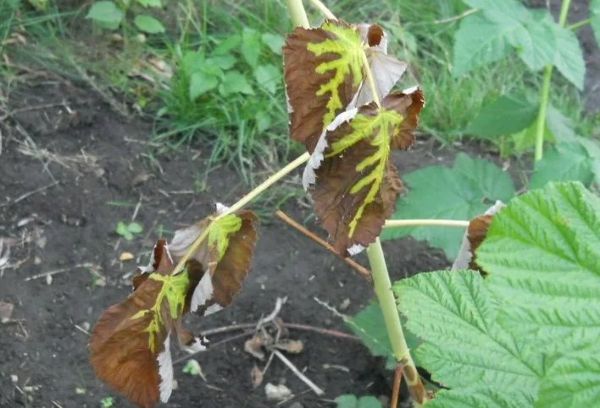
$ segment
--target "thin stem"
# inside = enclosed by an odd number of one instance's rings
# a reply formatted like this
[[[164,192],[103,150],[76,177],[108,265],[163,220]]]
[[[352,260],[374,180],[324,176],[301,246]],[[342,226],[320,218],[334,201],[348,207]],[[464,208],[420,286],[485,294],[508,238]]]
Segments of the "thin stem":
[[[540,96],[540,106],[536,126],[535,162],[543,159],[544,130],[545,130],[547,112],[549,103],[551,81],[553,70],[553,65],[549,64],[545,68],[542,88]],[[571,0],[562,0],[561,9],[559,19],[559,24],[562,28],[565,26],[571,2]]]
[[[469,221],[457,220],[435,219],[403,219],[399,220],[386,220],[384,228],[398,228],[403,227],[426,226],[452,227],[465,228],[469,226]]]
[[[310,0],[314,7],[318,9],[327,19],[333,20],[337,20],[337,18],[325,4],[319,0]]]
[[[567,29],[574,31],[579,29],[580,28],[591,23],[592,19],[591,18],[587,18],[579,21],[568,26],[567,25]]]
[[[297,27],[299,26],[308,29],[310,26],[303,4],[302,0],[287,0],[288,9],[289,11],[290,17],[294,26]]]
[[[544,133],[546,125],[546,119],[549,100],[551,81],[553,69],[553,65],[547,65],[544,72],[543,83],[540,98],[540,106],[536,126],[535,162],[541,160],[543,157]]]
[[[369,87],[370,87],[373,99],[373,100],[379,108],[381,108],[381,104],[379,96],[375,82],[366,53],[363,49],[362,57],[365,73]]]
[[[186,262],[193,257],[204,242],[208,235],[212,223],[228,214],[234,213],[242,208],[266,190],[271,186],[308,160],[311,155],[307,152],[306,152],[294,160],[272,175],[259,185],[222,213],[213,218],[212,222],[205,229],[200,236],[196,239],[178,262],[173,272],[174,275],[182,271]]]
[[[411,356],[405,339],[395,298],[392,291],[392,287],[382,247],[378,237],[376,241],[367,248],[367,254],[371,267],[375,291],[383,316],[395,359],[399,363],[403,365],[403,374],[413,398],[417,404],[423,404],[426,399],[425,389],[421,381]]]
[[[222,216],[233,213],[239,210],[285,176],[306,162],[307,162],[310,157],[310,153],[306,152],[286,165],[248,193],[221,215]]]

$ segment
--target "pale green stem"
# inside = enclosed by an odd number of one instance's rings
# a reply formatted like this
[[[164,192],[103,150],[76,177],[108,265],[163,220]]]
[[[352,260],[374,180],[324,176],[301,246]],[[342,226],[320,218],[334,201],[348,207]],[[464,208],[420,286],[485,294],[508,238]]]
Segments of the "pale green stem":
[[[297,27],[299,26],[308,29],[310,26],[303,4],[302,0],[287,0],[288,9],[289,11],[290,17],[294,26]]]
[[[186,252],[178,262],[172,274],[176,274],[183,270],[185,263],[192,258],[202,245],[207,237],[212,223],[228,214],[234,213],[242,208],[278,181],[303,164],[310,158],[310,154],[306,152],[272,175],[244,196],[225,211],[212,219],[212,221],[198,238],[194,241]]]
[[[398,228],[403,227],[426,226],[453,227],[461,228],[465,228],[469,226],[469,221],[459,220],[431,219],[400,219],[398,220],[386,220],[384,228]]]
[[[547,114],[550,96],[550,89],[553,69],[553,65],[549,64],[545,68],[541,93],[540,98],[540,104],[536,126],[535,161],[540,161],[543,157],[544,133],[545,130]],[[564,28],[566,21],[571,1],[572,0],[562,0],[561,10],[559,18],[559,25]]]
[[[567,29],[574,31],[577,30],[582,27],[591,23],[592,19],[591,18],[587,18],[587,19],[582,20],[568,26],[567,25]]]
[[[426,398],[424,388],[409,350],[404,334],[394,294],[392,290],[392,286],[387,267],[383,250],[379,238],[367,248],[367,254],[369,261],[374,285],[374,289],[383,315],[388,335],[394,356],[397,362],[403,365],[403,373],[414,400],[419,405],[423,404]]]
[[[319,0],[310,0],[310,1],[314,6],[316,8],[328,19],[333,20],[337,20],[337,18],[325,4]]]

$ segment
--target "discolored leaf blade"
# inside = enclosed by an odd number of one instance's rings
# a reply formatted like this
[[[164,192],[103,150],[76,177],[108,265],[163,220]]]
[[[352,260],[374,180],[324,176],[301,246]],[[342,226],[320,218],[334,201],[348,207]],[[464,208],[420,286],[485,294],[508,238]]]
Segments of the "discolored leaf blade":
[[[345,110],[357,92],[363,80],[363,48],[361,36],[357,29],[341,21],[326,21],[321,27],[313,29],[296,28],[288,37],[283,49],[284,61],[284,74],[291,111],[291,139],[304,143],[310,151],[313,149],[323,129],[332,122],[337,115]]]
[[[177,231],[171,243],[171,249],[176,259],[182,257],[198,237],[207,234],[204,244],[199,247],[194,255],[194,259],[206,269],[209,273],[204,274],[195,289],[191,301],[190,308],[192,312],[199,311],[205,315],[217,311],[231,303],[234,297],[239,291],[250,269],[257,236],[256,226],[259,219],[250,211],[243,210],[235,214],[219,215],[225,209],[222,207],[215,216],[209,217],[194,225],[185,229]]]
[[[190,291],[197,282],[198,276],[192,276],[187,269],[177,275],[172,275],[173,263],[164,241],[159,241],[154,251],[154,258],[151,263],[155,270],[142,273],[143,278],[138,277],[134,282],[134,291],[125,301],[110,307],[102,315],[94,327],[90,341],[90,360],[98,378],[110,385],[140,407],[154,407],[159,400],[166,402],[169,398],[172,389],[173,377],[170,349],[170,336],[173,329],[178,329],[180,325],[179,321],[185,310],[186,300]],[[201,341],[193,338],[179,339],[193,344],[196,351],[202,346]]]
[[[389,160],[391,148],[407,149],[414,141],[412,131],[416,127],[419,114],[424,102],[421,91],[415,90],[411,93],[396,93],[388,95],[383,102],[383,108],[379,109],[373,104],[341,114],[323,133],[303,174],[303,184],[313,197],[316,212],[322,225],[329,234],[334,246],[338,252],[354,254],[374,241],[380,233],[386,218],[393,212],[396,200],[402,188],[402,184],[394,166]]]

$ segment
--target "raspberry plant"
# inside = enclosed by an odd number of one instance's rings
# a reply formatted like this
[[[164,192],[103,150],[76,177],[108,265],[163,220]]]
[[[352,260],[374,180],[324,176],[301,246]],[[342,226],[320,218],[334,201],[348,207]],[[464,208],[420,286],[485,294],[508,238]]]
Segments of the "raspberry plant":
[[[182,318],[186,313],[210,314],[230,305],[249,271],[257,236],[257,217],[245,206],[292,171],[304,164],[303,185],[313,199],[315,211],[335,250],[346,257],[366,249],[371,269],[372,279],[398,373],[407,384],[414,406],[448,407],[463,406],[590,406],[600,395],[600,368],[596,338],[600,332],[600,200],[578,183],[552,184],[502,204],[471,222],[459,220],[388,220],[404,185],[390,158],[393,149],[408,149],[414,141],[414,133],[425,96],[417,86],[400,92],[394,89],[408,65],[387,54],[387,35],[378,24],[352,24],[339,20],[317,0],[312,1],[328,17],[320,27],[310,28],[301,0],[288,0],[290,14],[297,27],[288,37],[283,49],[284,73],[289,101],[291,138],[304,144],[307,152],[291,162],[230,207],[218,204],[215,213],[176,234],[171,242],[157,241],[151,262],[133,278],[134,292],[124,301],[107,309],[96,324],[90,343],[91,361],[97,375],[140,407],[153,407],[160,401],[167,402],[172,390],[173,378],[170,343],[175,337],[184,350],[195,352],[206,349],[206,341],[183,328]],[[384,227],[422,226],[468,227],[461,252],[453,271],[428,272],[391,284],[379,237]],[[416,351],[409,350],[399,314],[407,316],[409,329],[422,340]],[[429,371],[439,387],[426,390],[416,364]]]

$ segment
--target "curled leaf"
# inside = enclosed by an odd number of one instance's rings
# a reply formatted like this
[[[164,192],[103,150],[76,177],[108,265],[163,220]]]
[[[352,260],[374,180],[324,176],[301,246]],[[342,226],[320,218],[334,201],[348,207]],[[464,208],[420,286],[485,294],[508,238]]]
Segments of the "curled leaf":
[[[476,257],[475,253],[477,249],[485,239],[493,218],[496,214],[504,208],[505,204],[498,200],[494,205],[487,210],[483,215],[478,216],[471,220],[463,238],[462,244],[456,259],[452,266],[452,270],[460,270],[467,269],[478,270],[483,273],[483,271],[476,262]]]
[[[176,232],[171,244],[171,249],[176,259],[184,255],[195,240],[203,234],[208,234],[205,243],[195,252],[194,259],[202,265],[209,273],[202,276],[192,295],[190,307],[192,312],[199,311],[204,314],[210,314],[230,304],[240,288],[249,271],[257,237],[256,227],[257,217],[250,211],[243,210],[235,214],[219,215],[224,211],[221,207],[215,217],[210,217],[191,227]]]
[[[370,64],[376,78],[376,85],[381,98],[387,95],[406,69],[406,64],[387,55],[387,38],[381,27],[375,25],[353,26],[341,21],[328,20],[321,27],[312,29],[296,28],[288,38],[283,50],[284,56],[285,76],[291,120],[291,138],[305,144],[308,150],[312,152],[322,131],[341,113],[349,107],[359,106],[371,102],[373,98],[367,86],[363,86],[366,60]]]
[[[373,242],[380,233],[386,218],[392,214],[398,196],[402,189],[402,183],[393,164],[389,161],[392,148],[406,149],[414,143],[413,129],[417,126],[418,116],[424,103],[423,95],[420,90],[411,90],[404,93],[393,93],[384,98],[382,109],[373,104],[342,113],[323,132],[304,172],[303,185],[312,195],[316,212],[323,226],[328,232],[336,250],[341,253],[347,251],[352,255]]]
[[[196,267],[186,268],[179,274],[173,275],[173,260],[164,241],[159,241],[155,247],[152,268],[134,278],[134,292],[123,302],[112,306],[104,312],[94,327],[90,342],[91,362],[97,376],[123,394],[130,400],[142,408],[153,407],[160,401],[166,402],[171,394],[173,381],[173,372],[170,348],[170,338],[173,331],[180,332],[181,318],[190,302],[188,294],[200,279],[201,270]],[[203,341],[189,334],[190,338],[178,339],[196,351],[204,348]]]

